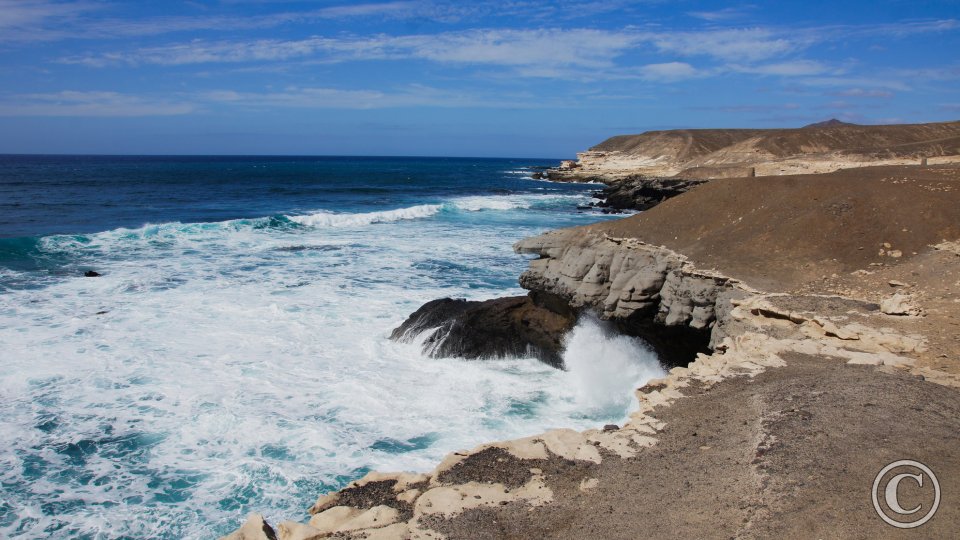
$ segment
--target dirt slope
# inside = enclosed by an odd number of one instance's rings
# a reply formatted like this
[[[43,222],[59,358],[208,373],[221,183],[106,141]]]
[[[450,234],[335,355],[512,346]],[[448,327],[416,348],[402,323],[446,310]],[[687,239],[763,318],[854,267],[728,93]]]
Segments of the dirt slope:
[[[900,264],[941,241],[960,239],[960,168],[934,167],[872,167],[837,171],[829,174],[713,180],[631,218],[594,225],[590,228],[616,237],[635,237],[652,244],[663,245],[694,259],[700,266],[713,268],[766,290],[787,290],[834,273],[846,273],[878,266]]]

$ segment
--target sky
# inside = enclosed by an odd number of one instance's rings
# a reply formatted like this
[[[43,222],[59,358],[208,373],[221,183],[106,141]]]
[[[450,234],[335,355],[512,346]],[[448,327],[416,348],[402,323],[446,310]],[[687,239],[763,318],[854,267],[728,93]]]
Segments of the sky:
[[[960,0],[889,0],[737,2],[570,0],[548,2],[407,0],[374,2],[243,0],[137,2],[116,0],[0,0],[0,153],[390,155],[567,158],[613,135],[661,129],[727,127],[795,127],[831,118],[866,124],[960,120]]]

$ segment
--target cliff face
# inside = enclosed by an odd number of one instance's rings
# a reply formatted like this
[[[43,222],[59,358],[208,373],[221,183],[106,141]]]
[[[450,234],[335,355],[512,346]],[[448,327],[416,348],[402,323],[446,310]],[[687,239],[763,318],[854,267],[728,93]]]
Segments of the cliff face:
[[[590,307],[604,318],[627,318],[638,312],[650,314],[655,321],[665,326],[688,326],[697,330],[709,329],[715,318],[714,305],[719,294],[730,287],[731,278],[696,270],[683,256],[665,248],[648,245],[634,239],[613,238],[574,230],[560,230],[520,241],[514,247],[517,252],[540,255],[520,277],[521,286],[530,290],[545,291],[565,298],[575,307]]]
[[[930,164],[960,162],[960,122],[923,124],[868,126],[839,123],[824,123],[796,129],[719,129],[652,131],[636,135],[615,136],[579,154],[577,162],[549,173],[552,179],[588,179],[614,181],[636,175],[701,179],[830,172],[834,170],[872,165],[898,165],[919,164],[924,159]]]

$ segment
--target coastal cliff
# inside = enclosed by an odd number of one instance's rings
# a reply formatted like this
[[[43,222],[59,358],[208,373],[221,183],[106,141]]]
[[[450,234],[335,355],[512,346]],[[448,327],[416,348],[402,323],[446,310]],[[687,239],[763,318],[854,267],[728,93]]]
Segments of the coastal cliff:
[[[960,122],[868,126],[829,121],[801,128],[789,129],[708,129],[651,131],[636,135],[615,136],[577,155],[577,161],[567,161],[543,174],[548,179],[562,181],[592,181],[615,183],[631,177],[701,179],[822,173],[843,169],[879,165],[939,164],[960,162]]]
[[[667,376],[636,390],[638,405],[626,423],[578,432],[566,428],[453,453],[427,474],[371,473],[342,490],[322,496],[310,509],[309,523],[282,522],[274,529],[255,514],[230,539],[543,537],[732,536],[755,538],[802,535],[878,536],[888,532],[868,504],[853,506],[882,465],[906,455],[935,464],[946,489],[960,489],[960,458],[955,451],[955,434],[960,427],[960,291],[960,169],[947,167],[872,167],[823,175],[713,180],[628,219],[551,232],[516,243],[515,250],[537,256],[520,279],[521,285],[578,313],[591,313],[651,342],[672,367]],[[926,531],[934,537],[960,528],[960,510],[944,507]],[[459,308],[451,315],[461,334],[471,331]],[[849,508],[842,520],[825,517],[824,508]]]

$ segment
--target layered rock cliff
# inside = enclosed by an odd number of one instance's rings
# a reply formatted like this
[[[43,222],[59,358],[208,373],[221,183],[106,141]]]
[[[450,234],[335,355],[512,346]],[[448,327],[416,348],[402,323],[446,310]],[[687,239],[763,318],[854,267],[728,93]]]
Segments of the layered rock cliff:
[[[663,362],[669,365],[686,365],[699,353],[707,350],[716,318],[716,305],[722,294],[730,292],[737,281],[720,274],[698,270],[683,256],[664,247],[649,245],[632,238],[614,238],[603,234],[585,233],[580,230],[560,230],[520,241],[514,247],[517,252],[539,255],[520,278],[521,285],[530,290],[546,292],[565,299],[576,309],[589,309],[605,319],[613,320],[626,333],[642,337],[656,349]]]
[[[877,165],[939,164],[960,162],[960,122],[901,125],[857,125],[840,122],[828,122],[795,129],[714,129],[651,131],[636,135],[615,136],[577,155],[578,159],[545,173],[549,179],[560,180],[615,182],[633,176],[703,179],[831,172],[840,169]]]

